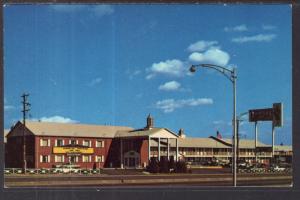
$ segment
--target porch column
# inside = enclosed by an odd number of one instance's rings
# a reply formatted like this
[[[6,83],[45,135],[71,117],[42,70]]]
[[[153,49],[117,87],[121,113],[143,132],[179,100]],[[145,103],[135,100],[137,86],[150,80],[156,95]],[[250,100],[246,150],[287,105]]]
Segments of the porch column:
[[[176,161],[180,160],[178,158],[178,139],[176,137]]]
[[[123,168],[123,141],[120,137],[120,168]]]
[[[158,159],[160,162],[160,136],[158,139]]]
[[[148,137],[148,164],[149,164],[151,153],[151,139],[149,135]]]
[[[169,157],[170,153],[169,152],[169,138],[167,138],[167,159],[170,160]]]

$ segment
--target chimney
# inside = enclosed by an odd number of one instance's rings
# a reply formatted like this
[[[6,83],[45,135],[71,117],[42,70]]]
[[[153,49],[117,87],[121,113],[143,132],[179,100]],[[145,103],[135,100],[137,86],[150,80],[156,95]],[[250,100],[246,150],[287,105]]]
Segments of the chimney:
[[[217,137],[218,139],[222,139],[222,136],[218,130],[217,132]]]
[[[182,128],[180,129],[178,134],[180,138],[186,138],[186,134],[185,136],[184,131]]]
[[[153,117],[149,114],[147,118],[147,124],[145,128],[146,129],[150,129],[154,127],[154,121]]]

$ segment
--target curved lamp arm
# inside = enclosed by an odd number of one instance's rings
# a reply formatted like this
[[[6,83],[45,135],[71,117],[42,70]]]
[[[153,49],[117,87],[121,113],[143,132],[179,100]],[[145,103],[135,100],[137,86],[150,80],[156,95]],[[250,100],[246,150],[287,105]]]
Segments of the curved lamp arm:
[[[200,67],[211,68],[218,71],[224,75],[226,77],[232,82],[234,82],[237,77],[235,73],[235,69],[231,70],[227,68],[221,66],[210,64],[199,64],[197,65],[192,65],[190,68],[190,72],[194,72],[196,71],[196,67]]]

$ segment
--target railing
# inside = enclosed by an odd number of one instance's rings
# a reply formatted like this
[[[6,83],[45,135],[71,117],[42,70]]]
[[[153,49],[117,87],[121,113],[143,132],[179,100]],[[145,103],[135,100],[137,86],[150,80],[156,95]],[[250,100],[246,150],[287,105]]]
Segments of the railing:
[[[26,169],[26,174],[87,174],[100,174],[102,170],[98,169],[83,169],[65,168],[43,168],[41,169]],[[23,174],[23,169],[19,168],[5,168],[3,173],[8,175],[11,174]]]
[[[274,152],[275,155],[286,156],[292,156],[293,153],[291,152]]]

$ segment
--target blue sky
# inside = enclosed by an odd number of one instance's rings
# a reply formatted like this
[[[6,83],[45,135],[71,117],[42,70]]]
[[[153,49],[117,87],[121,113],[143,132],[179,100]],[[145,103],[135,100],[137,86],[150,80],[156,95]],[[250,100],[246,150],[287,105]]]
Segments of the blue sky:
[[[292,68],[291,49],[291,5],[220,5],[5,5],[4,10],[4,123],[6,129],[21,118],[21,94],[25,91],[30,93],[29,101],[32,105],[30,113],[32,120],[51,121],[67,123],[77,123],[119,125],[140,128],[145,126],[146,118],[149,113],[153,116],[157,127],[166,127],[176,132],[182,127],[189,137],[206,137],[216,134],[217,129],[225,137],[232,137],[232,84],[220,73],[207,69],[200,69],[194,74],[189,74],[188,69],[191,64],[208,63],[237,68],[237,114],[246,112],[250,109],[271,107],[274,102],[284,103],[284,126],[276,129],[276,143],[291,144],[291,118],[292,114],[291,99],[291,72]],[[266,143],[271,143],[271,122],[259,123],[259,139]],[[247,122],[246,118],[240,128],[242,138],[250,139],[254,137],[254,124]]]

